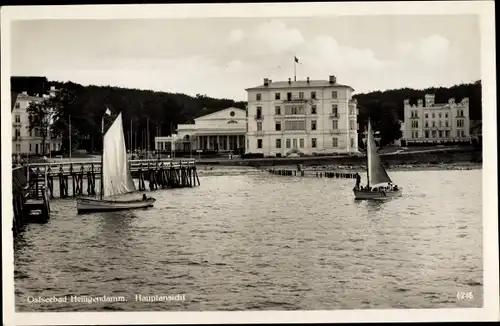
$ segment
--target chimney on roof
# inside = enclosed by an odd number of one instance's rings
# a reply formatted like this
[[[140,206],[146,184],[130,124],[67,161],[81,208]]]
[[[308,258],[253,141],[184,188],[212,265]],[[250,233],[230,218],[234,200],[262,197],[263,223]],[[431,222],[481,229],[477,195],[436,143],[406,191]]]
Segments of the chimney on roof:
[[[269,84],[273,83],[272,82],[271,78],[270,80],[269,78]]]
[[[288,84],[291,84],[291,78],[288,79]]]
[[[310,81],[309,77],[307,77],[307,78],[307,82],[309,85]]]
[[[268,78],[264,78],[264,86],[268,86],[269,82],[269,79]]]
[[[330,75],[329,78],[329,83],[331,84],[335,84],[336,82],[336,77],[334,75]]]

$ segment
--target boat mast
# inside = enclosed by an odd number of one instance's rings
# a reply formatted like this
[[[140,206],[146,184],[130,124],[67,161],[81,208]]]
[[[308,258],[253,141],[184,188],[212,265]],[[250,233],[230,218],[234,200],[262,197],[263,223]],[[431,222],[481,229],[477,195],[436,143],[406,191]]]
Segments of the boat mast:
[[[100,192],[100,198],[102,201],[103,197],[103,165],[104,147],[104,117],[103,115],[101,122],[102,143],[101,164],[101,169]]]
[[[366,140],[366,144],[367,162],[367,186],[369,189],[370,185],[370,169],[371,159],[370,155],[371,147],[371,127],[370,118],[368,118],[368,123]]]

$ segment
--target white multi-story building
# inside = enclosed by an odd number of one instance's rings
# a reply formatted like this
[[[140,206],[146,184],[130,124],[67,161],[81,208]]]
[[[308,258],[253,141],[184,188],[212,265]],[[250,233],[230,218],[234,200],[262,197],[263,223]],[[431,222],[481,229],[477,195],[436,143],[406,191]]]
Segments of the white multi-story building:
[[[286,156],[292,153],[296,153],[308,155],[358,152],[358,142],[357,103],[352,98],[353,88],[349,86],[338,84],[335,76],[330,76],[328,80],[308,80],[294,81],[290,80],[274,82],[265,77],[263,85],[246,89],[248,96],[248,109],[246,143],[246,153],[258,153],[267,156]]]
[[[416,143],[439,143],[462,142],[470,142],[469,98],[463,98],[460,103],[456,103],[454,98],[450,98],[447,103],[443,103],[439,104],[434,102],[435,97],[431,94],[425,94],[425,105],[423,99],[418,99],[417,105],[411,105],[408,99],[404,101],[404,125],[403,142],[407,144]]]
[[[40,96],[33,96],[29,95],[25,92],[17,94],[16,100],[12,99],[13,105],[11,114],[12,116],[12,154],[15,155],[38,154],[42,155],[42,137],[37,129],[29,130],[29,116],[27,109],[31,102],[41,102],[47,97],[52,95],[53,96],[55,92],[55,88],[51,87],[51,94]],[[49,154],[49,151],[57,151],[61,149],[61,140],[58,138],[53,138],[47,137],[45,141],[45,152]]]

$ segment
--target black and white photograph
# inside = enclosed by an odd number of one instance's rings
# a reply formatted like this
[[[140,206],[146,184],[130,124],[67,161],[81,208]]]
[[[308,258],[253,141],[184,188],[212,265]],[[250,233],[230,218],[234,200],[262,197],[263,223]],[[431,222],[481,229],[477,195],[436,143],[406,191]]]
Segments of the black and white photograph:
[[[493,321],[499,318],[496,104],[494,2],[488,1],[400,2],[114,5],[98,6],[14,6],[2,8],[2,209],[4,325],[200,323],[454,321]]]

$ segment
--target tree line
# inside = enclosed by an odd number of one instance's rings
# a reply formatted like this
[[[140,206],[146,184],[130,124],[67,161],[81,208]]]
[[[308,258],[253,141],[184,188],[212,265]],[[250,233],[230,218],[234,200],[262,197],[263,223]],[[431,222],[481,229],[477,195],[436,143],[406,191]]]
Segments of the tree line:
[[[173,134],[178,124],[193,123],[195,118],[229,107],[246,108],[247,102],[228,99],[219,99],[200,94],[194,96],[178,93],[173,93],[105,86],[84,86],[71,82],[49,82],[58,90],[55,97],[49,98],[39,103],[32,103],[28,109],[31,129],[37,128],[44,140],[48,137],[63,137],[63,152],[69,149],[69,126],[71,121],[72,148],[100,151],[102,147],[101,118],[108,107],[114,113],[122,112],[127,146],[132,141],[133,147],[145,149],[148,143],[153,145],[155,136]],[[423,99],[426,94],[435,94],[435,103],[447,103],[449,98],[454,98],[459,103],[463,97],[468,97],[470,105],[470,119],[479,121],[482,115],[481,96],[481,81],[473,83],[457,85],[447,88],[443,87],[418,90],[407,88],[358,94],[353,96],[358,102],[359,115],[358,120],[360,131],[365,130],[368,119],[371,118],[373,129],[380,131],[382,147],[402,137],[400,129],[400,120],[404,120],[404,100],[409,99],[411,104],[416,104],[418,99]]]

